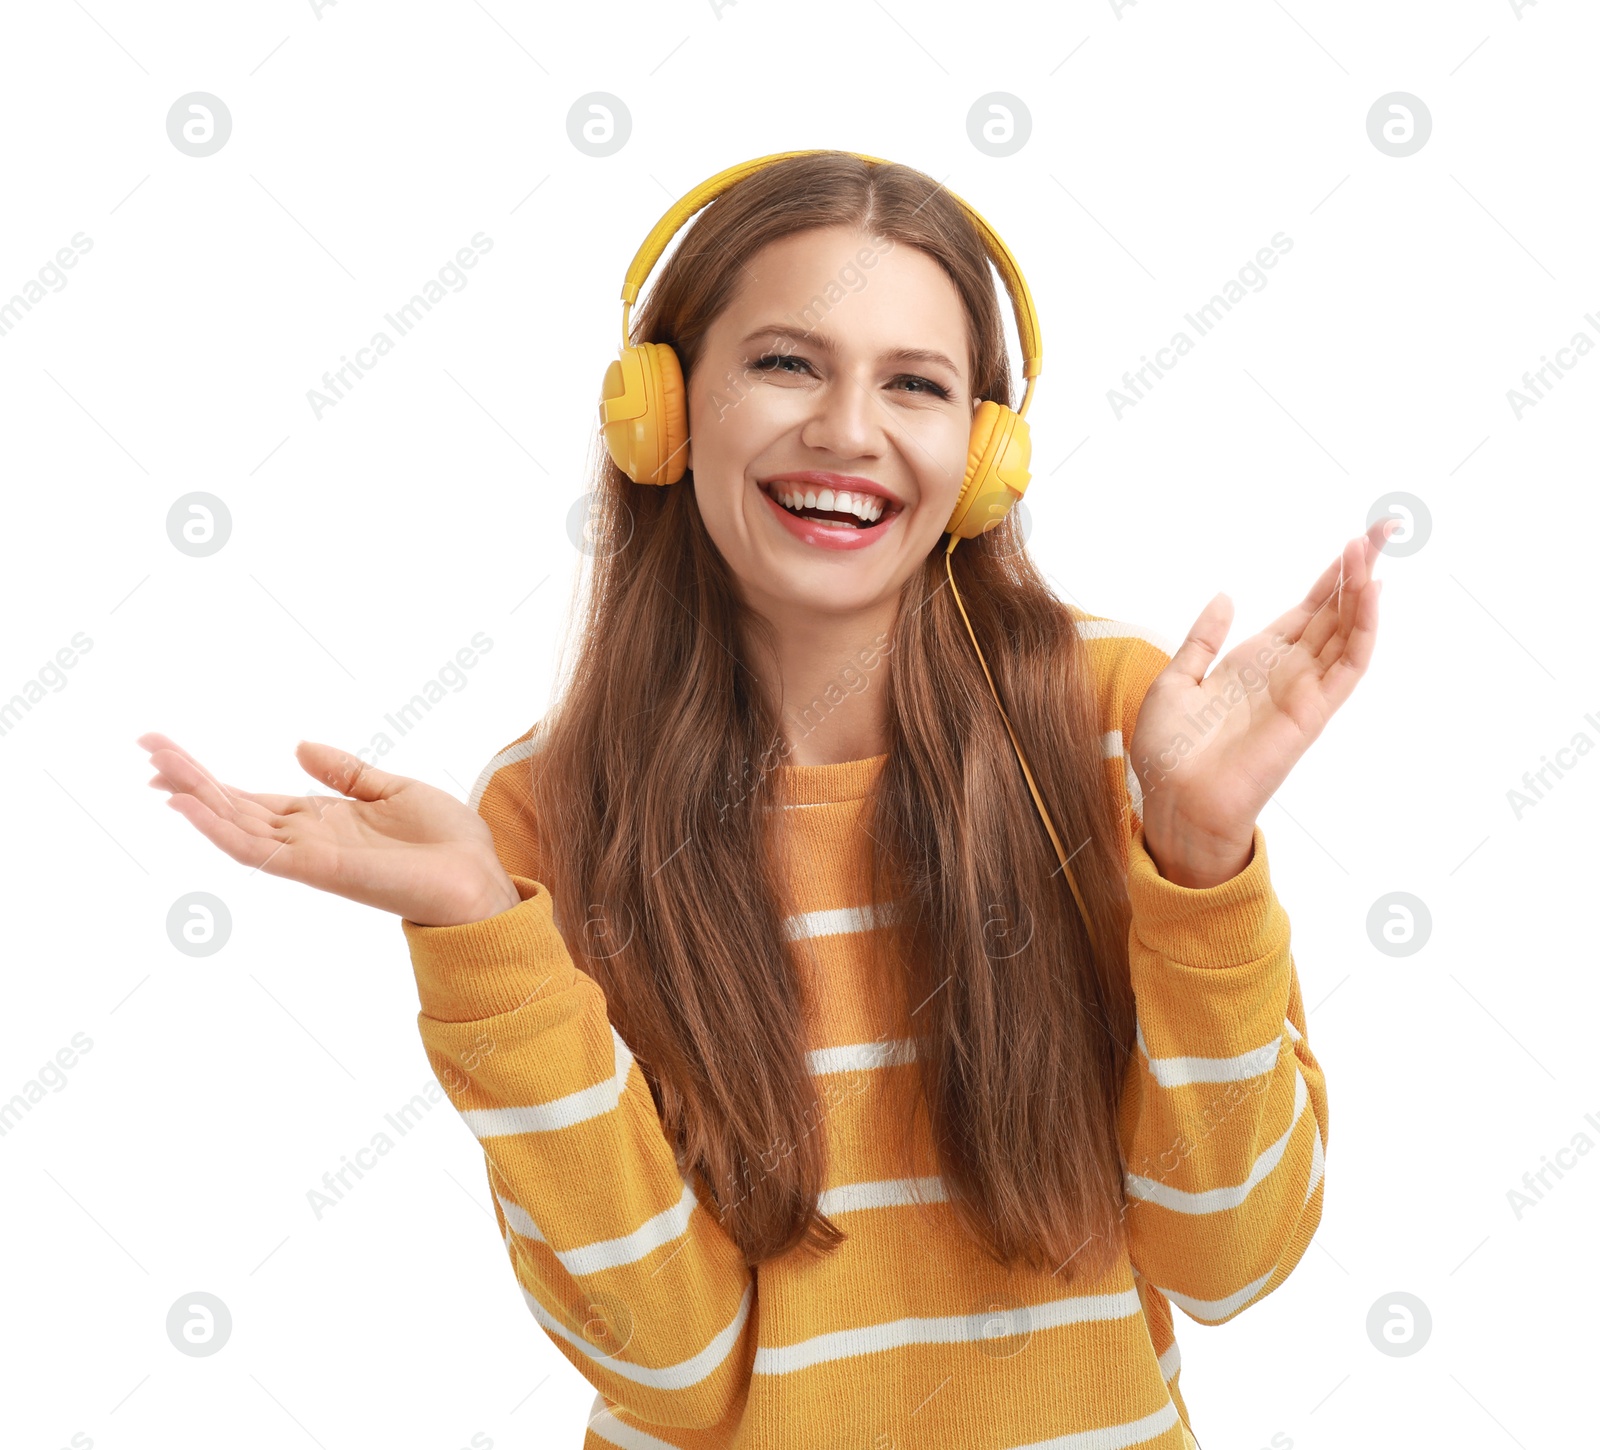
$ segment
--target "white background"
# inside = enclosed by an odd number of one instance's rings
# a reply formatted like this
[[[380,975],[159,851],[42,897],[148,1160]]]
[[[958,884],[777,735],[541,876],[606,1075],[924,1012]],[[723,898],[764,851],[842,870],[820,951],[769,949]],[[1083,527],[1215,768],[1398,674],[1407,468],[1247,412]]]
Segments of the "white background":
[[[290,752],[302,736],[358,748],[480,630],[493,649],[383,763],[464,795],[488,758],[547,709],[577,552],[570,538],[627,261],[666,206],[723,166],[778,150],[832,145],[914,164],[977,206],[1013,247],[1041,311],[1046,364],[1033,406],[1032,550],[1069,599],[1179,640],[1213,591],[1231,593],[1241,638],[1295,602],[1386,493],[1415,494],[1432,516],[1423,548],[1383,560],[1382,630],[1371,672],[1261,817],[1332,1106],[1325,1209],[1316,1242],[1281,1289],[1220,1329],[1179,1318],[1184,1390],[1204,1447],[1558,1446],[1589,1436],[1600,1152],[1581,1157],[1519,1220],[1506,1194],[1580,1133],[1600,1144],[1596,955],[1587,921],[1600,760],[1590,752],[1518,820],[1506,792],[1580,731],[1600,742],[1591,596],[1600,356],[1588,355],[1518,419],[1506,392],[1598,315],[1594,8],[1568,0],[1443,3],[1015,4],[674,3],[541,7],[522,0],[150,5],[88,0],[8,10],[0,298],[20,290],[80,231],[93,248],[0,342],[6,501],[0,700],[23,688],[79,630],[93,647],[1,740],[9,935],[0,1028],[0,1101],[82,1031],[94,1045],[1,1141],[6,1445],[427,1447],[577,1445],[593,1393],[527,1315],[491,1219],[478,1144],[443,1104],[319,1221],[306,1195],[430,1080],[398,921],[233,864],[162,803],[134,736],[163,730],[237,786],[309,791]],[[494,246],[447,299],[319,421],[305,394],[480,230]],[[1294,247],[1236,309],[1119,421],[1106,394],[1281,230]],[[232,1339],[212,1358],[178,1354],[164,1330],[170,1305],[201,1289],[230,1307]],[[167,910],[192,890],[222,897],[234,923],[224,951],[192,959],[169,944]],[[194,159],[167,139],[168,108],[195,89],[225,100],[234,129],[220,152]],[[597,160],[568,141],[568,108],[591,90],[622,98],[634,129],[619,153]],[[1368,140],[1368,108],[1392,90],[1422,97],[1434,121],[1428,144],[1400,160]],[[233,520],[226,548],[192,559],[167,540],[168,509],[195,490],[222,498]],[[1028,144],[997,160],[968,140],[968,108],[993,90],[1021,97],[1033,119]],[[1414,1356],[1380,1354],[1365,1329],[1372,1305],[1399,1290],[1427,1304],[1432,1337]],[[1373,947],[1366,914],[1392,890],[1428,904],[1432,937],[1406,958]]]

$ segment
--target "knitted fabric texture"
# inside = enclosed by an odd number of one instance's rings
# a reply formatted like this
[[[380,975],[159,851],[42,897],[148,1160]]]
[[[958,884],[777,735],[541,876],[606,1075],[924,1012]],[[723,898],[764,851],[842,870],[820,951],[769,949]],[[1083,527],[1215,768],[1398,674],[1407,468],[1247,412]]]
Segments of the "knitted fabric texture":
[[[536,727],[493,757],[472,791],[522,903],[488,920],[440,928],[403,922],[420,996],[419,1029],[434,1072],[483,1150],[491,1199],[513,1278],[538,1327],[597,1391],[582,1450],[777,1450],[781,1447],[1056,1447],[1060,1450],[1196,1450],[1182,1394],[1172,1305],[1198,1324],[1220,1325],[1271,1293],[1298,1264],[1320,1219],[1328,1115],[1324,1078],[1310,1047],[1286,915],[1273,890],[1260,826],[1249,865],[1225,883],[1196,890],[1163,879],[1143,843],[1138,780],[1124,755],[1146,688],[1170,657],[1146,630],[1072,609],[1098,687],[1104,763],[1128,812],[1129,955],[1139,1025],[1118,1121],[1127,1169],[1129,1253],[1109,1277],[1070,1288],[1044,1271],[999,1266],[959,1229],[924,1134],[919,1172],[907,1177],[887,1152],[888,1132],[921,1102],[906,1003],[887,987],[874,947],[884,908],[849,898],[853,854],[868,838],[855,824],[886,757],[776,771],[792,865],[785,932],[800,979],[829,1171],[820,1207],[848,1236],[831,1255],[788,1254],[753,1269],[681,1172],[644,1077],[612,1024],[600,985],[575,966],[552,919],[527,798]]]

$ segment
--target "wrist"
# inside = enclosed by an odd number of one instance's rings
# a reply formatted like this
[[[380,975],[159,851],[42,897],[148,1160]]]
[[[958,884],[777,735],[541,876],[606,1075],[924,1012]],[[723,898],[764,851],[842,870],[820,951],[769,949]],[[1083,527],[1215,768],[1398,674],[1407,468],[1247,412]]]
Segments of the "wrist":
[[[502,873],[502,879],[486,891],[480,902],[465,917],[463,924],[481,921],[500,915],[520,904],[523,898],[509,876]]]
[[[1143,821],[1144,847],[1164,879],[1188,889],[1204,889],[1218,885],[1235,877],[1249,865],[1253,857],[1254,829],[1241,840],[1193,830],[1157,819]]]

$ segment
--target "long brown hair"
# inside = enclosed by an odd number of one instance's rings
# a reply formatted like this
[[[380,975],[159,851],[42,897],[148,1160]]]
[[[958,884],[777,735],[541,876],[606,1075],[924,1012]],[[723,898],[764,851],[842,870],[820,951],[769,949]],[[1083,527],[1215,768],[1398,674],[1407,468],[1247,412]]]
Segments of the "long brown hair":
[[[963,602],[1071,862],[1107,957],[1096,959],[945,579],[944,537],[902,590],[885,685],[889,753],[864,820],[875,840],[861,903],[900,903],[894,922],[873,937],[915,1004],[916,1053],[940,1175],[965,1226],[993,1257],[1075,1276],[1105,1271],[1120,1250],[1125,1197],[1115,1112],[1135,1025],[1126,954],[1125,833],[1103,759],[1094,680],[1071,613],[1032,564],[1015,509],[1003,525],[959,545],[951,560]],[[772,768],[787,750],[777,711],[745,664],[740,627],[757,629],[698,513],[690,474],[670,488],[632,484],[597,442],[579,644],[533,757],[532,797],[543,870],[573,959],[603,987],[612,1021],[641,1066],[681,1165],[753,1265],[801,1244],[827,1251],[845,1235],[816,1209],[824,1174],[796,975],[783,938]],[[974,396],[1014,405],[997,289],[979,236],[952,197],[921,171],[828,151],[782,161],[742,181],[700,212],[661,269],[634,320],[634,341],[669,342],[690,376],[711,323],[732,295],[747,259],[770,241],[811,228],[846,225],[925,251],[952,277],[969,319]]]

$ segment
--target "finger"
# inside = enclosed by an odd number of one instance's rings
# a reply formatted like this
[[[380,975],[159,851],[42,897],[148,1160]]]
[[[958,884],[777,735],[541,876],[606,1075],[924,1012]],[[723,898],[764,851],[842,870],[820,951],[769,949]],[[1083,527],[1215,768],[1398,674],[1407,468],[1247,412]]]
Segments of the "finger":
[[[1269,629],[1273,634],[1281,634],[1288,644],[1301,643],[1314,654],[1332,629],[1325,616],[1336,606],[1338,585],[1343,559],[1343,554],[1335,557],[1314,582],[1303,599],[1273,622]]]
[[[286,843],[273,837],[254,834],[220,818],[192,795],[180,793],[170,796],[167,803],[227,855],[243,864],[266,870],[271,874],[286,875],[293,859],[286,850]]]
[[[1363,537],[1351,540],[1344,551],[1344,576],[1340,590],[1338,630],[1326,640],[1317,655],[1318,664],[1325,674],[1348,650],[1363,598],[1373,581],[1371,567],[1377,556],[1376,535],[1390,520],[1381,520]]]
[[[236,799],[254,802],[273,815],[283,815],[302,808],[306,798],[276,793],[250,792],[230,784],[216,782],[219,789]],[[216,780],[193,756],[166,736],[157,732],[148,732],[137,738],[137,742],[153,754],[158,749],[168,749],[192,763],[196,770],[203,772],[209,779]]]
[[[138,737],[138,741],[150,754],[152,763],[156,763],[156,756],[161,753],[188,764],[191,778],[197,776],[215,784],[219,790],[224,789],[207,768],[191,754],[168,737],[157,732],[150,732]]]
[[[281,794],[245,791],[231,784],[223,784],[222,788],[234,799],[253,803],[273,815],[282,816],[304,808],[307,797],[299,797]]]
[[[405,778],[384,771],[337,747],[317,742],[302,741],[297,745],[296,756],[303,769],[320,781],[344,795],[367,801],[386,799],[404,784]]]
[[[1175,669],[1197,683],[1201,682],[1218,655],[1227,637],[1234,613],[1232,602],[1226,594],[1218,593],[1207,604],[1172,658],[1168,668]]]
[[[247,820],[263,824],[274,814],[265,807],[246,799],[237,797],[185,753],[163,748],[152,753],[151,761],[161,773],[159,778],[172,782],[178,792],[190,794],[220,818],[242,826]]]
[[[240,791],[237,786],[223,786],[235,802],[247,800],[262,808],[262,820],[274,816],[286,816],[304,798],[291,795],[262,795],[252,791]],[[186,787],[167,775],[153,775],[145,783],[156,791],[165,791],[172,796],[186,791]]]
[[[1378,603],[1383,581],[1372,580],[1361,589],[1354,623],[1341,653],[1322,677],[1321,687],[1328,714],[1337,709],[1348,697],[1366,670],[1375,648],[1378,614]]]
[[[1360,613],[1369,594],[1375,600],[1382,585],[1381,579],[1370,579],[1359,589],[1346,588],[1345,594],[1350,610],[1350,628],[1347,634],[1332,634],[1317,656],[1317,667],[1324,675],[1349,652],[1351,643],[1360,624]]]
[[[204,769],[198,760],[171,738],[159,732],[148,732],[136,738],[136,742],[153,755],[157,750],[169,750],[189,760],[198,768]]]
[[[223,788],[233,800],[251,802],[263,808],[268,816],[284,816],[302,808],[307,798],[245,791],[231,784],[225,784]],[[147,783],[152,787],[175,793],[184,790],[183,786],[163,775],[159,774]]]
[[[1361,555],[1364,545],[1360,539],[1347,542],[1314,586],[1322,591],[1300,637],[1299,643],[1308,653],[1326,665],[1338,653],[1329,654],[1329,641],[1342,641],[1353,619],[1356,596],[1351,593],[1354,563]]]
[[[1346,640],[1355,625],[1356,613],[1362,591],[1374,576],[1373,566],[1389,535],[1400,526],[1400,520],[1392,515],[1374,521],[1362,536],[1349,542],[1342,553],[1343,579],[1339,592],[1339,635]]]
[[[1342,557],[1344,566],[1340,591],[1337,642],[1334,658],[1347,640],[1354,624],[1361,591],[1366,582],[1367,570],[1363,539],[1355,539],[1346,544]]]

